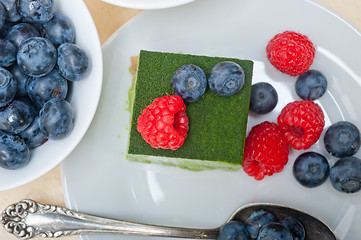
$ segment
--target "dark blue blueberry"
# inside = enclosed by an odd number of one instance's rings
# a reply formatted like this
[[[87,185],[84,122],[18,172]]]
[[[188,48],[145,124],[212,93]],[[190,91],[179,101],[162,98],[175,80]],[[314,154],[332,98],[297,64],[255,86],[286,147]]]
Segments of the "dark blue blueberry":
[[[259,114],[265,114],[273,110],[277,104],[278,100],[278,95],[275,89],[271,84],[265,82],[261,82],[252,85],[250,103],[249,110],[253,112]]]
[[[353,156],[348,156],[340,159],[334,164],[330,171],[330,179],[333,187],[337,190],[341,192],[350,193],[358,192],[361,188],[361,159]]]
[[[264,210],[259,210],[254,212],[253,212],[247,220],[246,222],[246,226],[249,233],[250,233],[251,239],[256,239],[261,228],[265,225],[271,222],[275,222],[276,220],[275,216],[271,213]]]
[[[19,48],[23,42],[25,40],[32,37],[40,37],[40,34],[37,29],[36,29],[31,25],[27,23],[20,23],[15,25],[10,28],[8,34],[6,35],[6,39],[12,42],[16,48]]]
[[[44,24],[43,25],[44,33],[44,37],[48,38],[56,47],[64,43],[74,43],[75,37],[75,30],[73,24],[69,18],[64,15],[60,13],[55,13],[53,18],[48,22]]]
[[[28,80],[29,76],[24,73],[19,67],[16,63],[10,67],[10,71],[14,77],[17,83],[17,87],[16,96],[23,96],[27,95],[26,85]]]
[[[7,70],[1,67],[0,68],[0,107],[2,107],[8,104],[12,101],[15,96],[17,89],[17,83],[12,74]]]
[[[55,6],[53,2],[53,0],[19,0],[19,5],[18,3],[20,13],[23,17],[25,21],[32,22],[44,23],[49,21],[53,16],[55,8]]]
[[[6,11],[6,20],[10,22],[18,22],[21,18],[21,16],[18,10],[17,3],[18,5],[18,0],[0,0],[1,4],[2,2],[4,6]]]
[[[222,226],[219,232],[218,240],[249,240],[250,238],[249,234],[246,227],[245,226],[242,222],[236,221],[231,221]]]
[[[36,115],[36,112],[33,106],[28,102],[16,99],[11,102],[11,103],[0,109],[0,130],[5,132],[17,134],[26,129],[31,124],[33,120]]]
[[[49,100],[53,98],[58,98],[63,99],[67,96],[68,88],[67,80],[55,69],[48,74],[42,77],[35,78],[31,76],[28,80],[26,89],[30,98],[39,109]]]
[[[43,23],[30,23],[32,26],[33,27],[36,29],[39,34],[40,37],[44,37],[45,33],[44,32]]]
[[[29,162],[30,158],[30,153],[29,149],[24,142],[19,136],[7,134],[2,133],[1,135],[0,133],[0,167],[11,170],[15,170],[19,168],[24,167]]]
[[[360,132],[358,128],[353,124],[349,122],[345,121],[340,121],[330,126],[325,133],[324,138],[324,142],[326,150],[333,156],[338,157],[350,156],[354,154],[359,150],[360,146]]]
[[[329,175],[330,167],[327,159],[322,155],[318,153],[314,152],[307,152],[300,155],[295,161],[293,167],[293,174],[296,179],[302,186],[310,188],[316,187],[320,185],[325,182]]]
[[[199,100],[204,94],[206,90],[207,86],[207,79],[205,74],[203,70],[199,67],[190,63],[189,65],[184,65],[180,67],[174,72],[171,80],[172,82],[172,88],[175,94],[181,97],[184,101],[189,102],[193,102]]]
[[[34,37],[32,38],[26,39],[20,47],[17,54],[17,62],[19,66],[24,73],[30,76],[37,77],[44,76],[52,71],[56,63],[57,59],[57,51],[53,44],[48,39],[40,37]]]
[[[281,224],[276,222],[272,222],[265,225],[261,228],[259,234],[257,238],[257,240],[293,240],[292,234]]]
[[[0,29],[4,26],[5,22],[6,15],[6,11],[4,6],[0,1]]]
[[[16,60],[17,49],[16,48],[10,41],[2,39],[0,39],[0,67],[8,67],[12,65]]]
[[[241,66],[236,63],[228,61],[224,61],[226,62],[221,62],[217,64],[212,68],[208,81],[211,90],[217,94],[223,96],[230,96],[240,91],[244,85],[245,79],[245,75],[243,70]]]
[[[23,131],[19,134],[20,136],[25,142],[29,149],[32,149],[40,146],[44,144],[48,139],[40,129],[39,122],[39,116],[36,116],[30,126]]]
[[[73,128],[74,122],[74,113],[72,108],[70,104],[66,100],[54,98],[44,104],[43,108],[40,110],[39,117],[39,125],[41,130],[45,135],[48,139],[56,140],[61,139],[65,137],[70,133]]]
[[[297,95],[304,100],[315,100],[321,97],[326,92],[327,86],[327,81],[325,77],[320,71],[314,70],[308,70],[297,78],[296,84],[295,86]]]
[[[88,57],[84,50],[78,47],[77,45],[68,43],[64,43],[58,47],[58,58],[57,63],[59,72],[67,79],[71,81],[77,81],[85,77],[88,71]]]
[[[293,236],[293,240],[304,240],[306,235],[304,227],[301,222],[300,222],[296,219],[291,217],[287,217],[279,221],[292,235]]]
[[[8,22],[6,21],[3,26],[0,30],[0,38],[5,39],[7,34],[8,34],[8,32],[14,24],[15,23]]]

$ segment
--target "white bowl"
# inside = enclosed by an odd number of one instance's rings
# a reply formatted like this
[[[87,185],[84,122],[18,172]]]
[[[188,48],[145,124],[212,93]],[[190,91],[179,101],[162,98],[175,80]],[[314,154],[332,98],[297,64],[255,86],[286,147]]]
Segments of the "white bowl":
[[[89,73],[86,78],[74,83],[70,95],[69,100],[75,112],[75,121],[73,130],[68,136],[61,140],[50,140],[43,145],[31,151],[31,155],[30,162],[25,167],[15,170],[7,170],[0,167],[0,191],[5,190],[19,186],[29,182],[37,178],[46,173],[56,166],[70,154],[83,137],[91,123],[97,107],[101,91],[103,67],[101,45],[95,25],[91,16],[84,2],[80,0],[55,0],[56,12],[61,12],[72,20],[76,31],[76,44],[80,47],[85,50],[89,58]]]
[[[195,0],[102,0],[105,2],[115,5],[128,8],[139,9],[157,9],[168,8],[177,6],[182,5],[193,1]]]

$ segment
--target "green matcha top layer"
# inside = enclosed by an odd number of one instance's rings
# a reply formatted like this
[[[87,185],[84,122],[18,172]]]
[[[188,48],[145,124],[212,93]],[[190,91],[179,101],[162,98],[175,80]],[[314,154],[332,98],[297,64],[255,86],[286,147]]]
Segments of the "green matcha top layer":
[[[170,53],[154,52],[142,50],[140,53],[135,90],[135,95],[132,116],[128,154],[141,155],[158,156],[170,158],[181,158],[225,162],[233,164],[241,164],[243,158],[243,154],[252,81],[253,62],[249,60],[242,60],[231,58],[212,57]],[[217,95],[208,87],[204,95],[200,100],[190,103],[186,103],[186,114],[189,119],[189,128],[188,135],[182,147],[176,150],[155,149],[145,142],[137,130],[137,120],[143,109],[153,102],[155,98],[173,94],[171,80],[174,71],[183,65],[190,64],[194,64],[202,68],[206,75],[208,77],[213,66],[222,61],[232,61],[239,64],[243,68],[245,75],[245,83],[242,89],[234,95],[227,97]]]

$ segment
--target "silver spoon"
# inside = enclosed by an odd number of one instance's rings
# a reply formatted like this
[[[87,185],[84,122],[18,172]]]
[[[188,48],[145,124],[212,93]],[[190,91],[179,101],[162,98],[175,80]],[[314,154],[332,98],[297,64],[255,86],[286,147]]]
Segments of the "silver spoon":
[[[206,239],[217,239],[220,227],[211,229],[193,229],[173,227],[168,227],[135,223],[94,216],[78,212],[59,206],[41,204],[31,200],[23,200],[6,208],[2,214],[0,220],[5,230],[21,239],[30,239],[34,237],[40,236],[48,238],[55,238],[69,235],[92,234],[118,234],[144,236],[151,236],[175,238]],[[244,206],[235,211],[232,215],[226,222],[233,220],[239,220],[244,222],[255,210],[263,210],[271,212],[279,219],[289,216],[297,219],[304,225],[306,232],[306,240],[336,240],[336,237],[330,229],[321,221],[301,211],[281,205],[268,203],[252,203]]]

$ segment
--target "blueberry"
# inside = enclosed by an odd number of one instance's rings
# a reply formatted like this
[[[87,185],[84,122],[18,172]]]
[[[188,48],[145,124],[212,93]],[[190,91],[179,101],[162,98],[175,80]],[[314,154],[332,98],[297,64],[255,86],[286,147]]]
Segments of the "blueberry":
[[[218,240],[246,240],[250,239],[249,233],[248,233],[247,229],[243,223],[238,221],[231,221],[222,226],[219,232]]]
[[[292,234],[281,224],[276,222],[272,222],[263,226],[260,230],[257,240],[293,240]]]
[[[36,116],[30,126],[23,131],[19,134],[20,136],[25,142],[29,149],[32,149],[40,146],[44,144],[48,139],[40,129],[39,122],[39,116]]]
[[[0,68],[0,107],[2,107],[8,104],[12,101],[15,96],[17,89],[17,83],[12,74],[7,70],[1,67]]]
[[[171,80],[172,82],[172,88],[175,94],[181,97],[184,101],[189,102],[194,102],[200,99],[204,94],[206,90],[207,86],[207,79],[205,74],[203,70],[199,67],[190,63],[189,65],[184,65],[180,67],[174,72]]]
[[[256,239],[258,235],[260,229],[265,225],[271,222],[275,222],[276,220],[275,216],[271,213],[264,210],[260,210],[253,212],[247,220],[246,222],[246,226],[249,233],[250,233],[251,239]]]
[[[293,240],[304,240],[305,238],[305,229],[301,222],[294,218],[290,217],[287,217],[279,221],[292,235],[293,236]]]
[[[243,70],[241,66],[236,63],[228,61],[224,61],[226,62],[221,62],[217,64],[212,68],[208,81],[210,89],[219,95],[224,96],[230,96],[240,91],[244,85],[245,79],[245,75]]]
[[[74,123],[74,113],[72,108],[70,104],[66,100],[54,98],[44,104],[42,108],[39,113],[39,125],[41,130],[45,135],[49,139],[55,140],[63,138],[68,135],[71,131],[73,127]]]
[[[69,18],[64,15],[60,13],[54,13],[54,17],[49,21],[47,23],[43,24],[44,33],[44,37],[48,38],[56,47],[64,43],[74,43],[75,37],[75,30],[73,24]]]
[[[348,193],[353,193],[359,191],[361,188],[361,159],[353,156],[348,156],[340,159],[334,164],[330,171],[330,179],[333,187],[337,190],[341,192]]]
[[[40,37],[34,37],[27,39],[23,42],[18,51],[17,56],[17,62],[19,66],[27,75],[35,77],[40,77],[45,75],[49,73],[54,67],[56,63],[57,59],[57,53],[56,49],[52,43],[48,39]]]
[[[24,101],[18,99],[14,99],[11,103],[0,109],[0,130],[10,133],[17,134],[26,129],[32,122],[36,114],[35,110],[32,105]]]
[[[13,23],[6,21],[5,22],[3,26],[0,30],[0,38],[5,39],[7,34],[8,34],[8,32],[14,24],[15,23]]]
[[[0,29],[4,26],[5,22],[6,15],[6,11],[4,6],[0,1]]]
[[[251,96],[250,101],[250,105],[249,109],[253,112],[259,114],[265,114],[273,110],[277,104],[278,100],[278,95],[275,89],[271,84],[265,82],[261,82],[252,85]]]
[[[296,179],[302,186],[310,188],[316,187],[320,185],[325,182],[329,175],[330,167],[328,162],[326,158],[322,155],[318,153],[314,152],[305,152],[298,157],[295,161],[293,167],[293,174]]]
[[[38,22],[43,23],[47,22],[52,18],[54,13],[55,7],[53,0],[19,0],[18,7],[19,5],[19,11],[20,13],[26,21],[33,22]]]
[[[16,48],[10,41],[2,39],[0,39],[0,67],[8,67],[13,64],[16,60],[17,49]]]
[[[324,142],[326,150],[332,155],[336,157],[341,157],[350,156],[354,154],[359,150],[360,146],[360,132],[358,128],[353,124],[349,122],[345,121],[340,121],[330,126],[325,133],[324,138]]]
[[[9,69],[17,83],[16,97],[17,96],[25,96],[27,95],[26,84],[29,77],[29,76],[24,73],[16,63],[9,68]]]
[[[31,77],[28,79],[26,88],[30,98],[39,109],[49,100],[53,98],[58,98],[63,99],[67,96],[68,88],[67,80],[54,68],[50,73],[42,77],[35,78]]]
[[[67,79],[71,81],[77,81],[85,77],[87,73],[88,67],[88,59],[87,55],[84,50],[78,47],[77,45],[68,43],[64,43],[58,47],[58,60],[57,60],[59,72]]]
[[[10,170],[14,170],[26,166],[30,159],[30,153],[29,149],[24,142],[19,136],[2,133],[0,135],[0,166],[6,169]]]
[[[6,11],[6,20],[10,22],[17,22],[21,19],[21,15],[18,11],[17,3],[18,5],[18,0],[0,0],[1,4],[2,2],[4,6]]]
[[[315,100],[321,97],[326,92],[327,86],[327,81],[325,77],[320,71],[314,70],[308,70],[297,78],[296,85],[295,85],[298,96],[304,100]]]
[[[25,40],[32,37],[40,37],[40,32],[39,34],[38,30],[28,23],[20,23],[13,26],[9,29],[9,31],[6,36],[6,39],[12,42],[16,48],[19,48],[23,42]]]

